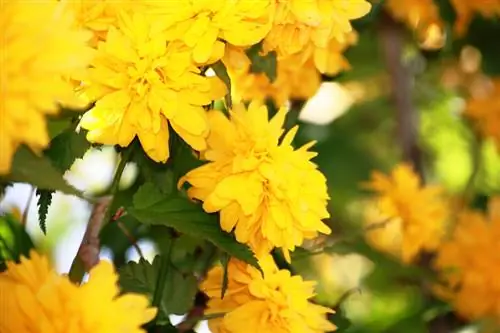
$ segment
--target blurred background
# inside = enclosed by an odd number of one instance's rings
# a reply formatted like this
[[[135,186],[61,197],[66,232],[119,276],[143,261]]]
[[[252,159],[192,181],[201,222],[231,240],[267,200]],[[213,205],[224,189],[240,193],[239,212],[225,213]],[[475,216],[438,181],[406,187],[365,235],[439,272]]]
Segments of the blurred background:
[[[388,172],[403,159],[417,161],[428,183],[441,183],[450,197],[463,192],[476,165],[479,169],[474,187],[474,204],[480,207],[500,189],[500,156],[491,140],[477,140],[468,122],[462,115],[468,98],[483,91],[500,67],[500,53],[498,41],[499,23],[478,17],[473,20],[465,37],[458,39],[449,38],[452,20],[440,28],[417,33],[411,26],[390,17],[383,3],[376,3],[373,14],[355,23],[359,36],[358,43],[344,54],[353,68],[335,77],[323,77],[324,81],[314,97],[304,103],[292,103],[300,127],[296,147],[315,139],[318,155],[314,160],[327,178],[330,197],[332,238],[355,237],[349,247],[330,253],[321,252],[314,256],[295,253],[293,269],[308,279],[318,281],[318,302],[336,307],[345,323],[337,322],[337,326],[350,325],[348,332],[477,332],[474,326],[443,328],[430,323],[447,309],[444,304],[428,298],[410,278],[415,278],[414,272],[381,249],[388,248],[397,237],[397,230],[387,230],[382,237],[370,240],[358,235],[368,217],[367,201],[371,195],[359,185],[369,179],[373,170]],[[38,247],[50,256],[60,272],[67,272],[80,244],[90,212],[90,207],[84,200],[58,193],[54,196],[47,217],[47,236],[40,231],[36,196],[32,187],[23,183],[8,188],[0,204],[0,210],[13,213],[26,223],[26,227]],[[124,218],[123,229],[112,223],[103,229],[101,257],[119,264],[141,257],[131,242],[136,242],[144,257],[151,260],[158,251],[158,243],[149,228],[130,218]],[[109,186],[117,163],[114,148],[90,149],[65,175],[69,183],[88,193],[99,193]],[[120,186],[124,189],[132,185],[137,174],[136,165],[128,164]],[[440,8],[443,18],[452,13],[450,7],[443,4]],[[206,322],[201,324],[197,332],[207,332]],[[393,57],[402,58],[402,67]]]

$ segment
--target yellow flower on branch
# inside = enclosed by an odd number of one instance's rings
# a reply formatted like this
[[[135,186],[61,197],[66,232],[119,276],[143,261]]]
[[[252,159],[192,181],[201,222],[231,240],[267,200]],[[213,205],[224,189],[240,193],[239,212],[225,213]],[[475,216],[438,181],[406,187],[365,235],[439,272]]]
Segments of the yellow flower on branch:
[[[146,16],[139,14],[129,15],[123,12],[119,21],[119,30],[113,27],[109,30],[106,41],[100,44],[91,67],[83,77],[82,89],[88,100],[96,100],[95,106],[82,117],[81,126],[89,131],[87,137],[92,142],[127,146],[137,135],[146,153],[156,162],[165,162],[169,157],[169,125],[190,145],[198,151],[206,148],[205,142],[209,129],[204,107],[225,94],[225,85],[216,77],[210,78],[203,76],[200,69],[192,63],[189,48],[179,43],[166,43],[164,34],[160,33],[161,27],[149,21]]]
[[[85,45],[92,35],[74,27],[74,14],[66,8],[64,3],[56,1],[35,1],[3,0],[0,4],[0,75],[0,175],[8,173],[16,150],[21,144],[26,144],[35,152],[41,152],[49,143],[45,119],[47,115],[54,115],[58,113],[60,104],[76,108],[86,106],[75,96],[72,85],[64,78],[87,67],[92,57],[92,50]]]
[[[374,172],[371,181],[365,186],[377,193],[376,202],[378,213],[380,220],[375,222],[384,224],[400,223],[398,230],[401,236],[401,244],[400,255],[403,262],[410,263],[422,250],[436,250],[443,235],[447,214],[446,204],[440,196],[442,191],[441,187],[430,185],[422,185],[418,176],[409,165],[401,164],[394,168],[389,177],[379,172]],[[383,232],[382,230],[367,231],[370,233]],[[371,240],[376,243],[375,234]],[[394,234],[394,230],[391,226],[390,232]]]
[[[117,285],[118,277],[111,263],[102,261],[90,271],[89,281],[80,286],[71,283],[67,277],[59,275],[50,267],[47,258],[32,251],[29,259],[23,257],[19,264],[8,262],[6,271],[0,274],[0,332],[5,333],[36,332],[71,333],[145,333],[141,326],[154,318],[157,310],[149,307],[149,301],[145,296],[134,294],[128,294],[120,295],[120,291]]]
[[[434,266],[439,270],[442,280],[446,285],[437,287],[438,293],[451,302],[461,315],[471,320],[482,319],[492,319],[498,323],[500,319],[500,290],[499,286],[500,238],[500,198],[496,197],[490,201],[488,217],[479,212],[469,211],[463,212],[459,217],[457,224],[450,238],[441,244]]]
[[[167,39],[171,41],[181,41],[191,48],[194,61],[199,64],[212,63],[220,59],[224,54],[225,42],[237,46],[250,46],[258,43],[265,37],[271,27],[274,8],[273,0],[235,0],[231,1],[223,0],[183,0],[181,1],[161,1],[151,7],[154,12],[166,21],[170,23],[166,33]]]
[[[299,276],[292,276],[288,270],[279,270],[269,254],[260,259],[259,263],[265,275],[263,275],[256,268],[232,258],[228,265],[228,286],[225,296],[221,298],[222,281],[224,272],[220,266],[213,268],[209,273],[201,288],[209,298],[207,313],[226,313],[224,317],[209,320],[209,327],[213,333],[248,333],[252,332],[275,333],[318,333],[334,331],[336,327],[326,319],[326,313],[334,313],[331,309],[311,303],[309,299],[315,296],[314,290],[315,282],[305,281]]]
[[[296,150],[292,147],[291,143],[297,131],[297,126],[281,138],[286,111],[282,108],[269,122],[267,107],[253,101],[247,111],[243,105],[238,105],[231,111],[229,120],[221,111],[211,111],[208,115],[211,130],[207,141],[208,149],[203,152],[203,156],[209,163],[191,171],[180,181],[189,183],[193,186],[187,191],[190,197],[203,201],[203,208],[208,212],[220,212],[220,222],[223,230],[230,232],[234,229],[236,238],[239,242],[248,244],[259,255],[267,253],[274,247],[281,248],[289,260],[289,253],[305,239],[311,239],[317,236],[318,232],[329,234],[330,230],[321,220],[330,216],[326,209],[328,197],[325,177],[310,160],[317,155],[307,150],[315,143],[310,143]]]
[[[277,1],[273,27],[267,36],[264,41],[264,52],[276,51],[279,56],[288,56],[299,52],[305,49],[308,44],[312,43],[316,46],[322,48],[326,48],[331,39],[336,39],[339,43],[344,43],[346,35],[352,31],[351,21],[365,16],[371,9],[370,3],[364,0],[353,0],[349,1],[339,0],[313,0],[309,1],[297,0],[275,0]]]

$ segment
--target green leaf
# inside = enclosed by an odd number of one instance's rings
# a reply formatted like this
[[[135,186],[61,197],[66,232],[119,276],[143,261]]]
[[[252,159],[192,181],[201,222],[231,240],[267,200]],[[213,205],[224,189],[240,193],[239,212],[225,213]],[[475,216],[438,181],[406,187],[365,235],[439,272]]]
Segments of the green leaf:
[[[29,257],[29,251],[35,247],[30,237],[18,220],[16,220],[10,213],[5,215],[0,215],[0,266],[5,267],[5,261],[19,261],[21,256]]]
[[[218,77],[226,84],[227,90],[227,94],[225,95],[225,99],[226,107],[228,108],[232,108],[231,89],[231,81],[226,67],[222,61],[219,61],[212,65],[212,68]]]
[[[40,189],[60,191],[72,195],[81,196],[80,192],[65,182],[62,174],[57,168],[53,166],[50,160],[44,157],[39,157],[26,147],[22,146],[17,151],[14,157],[10,174],[6,176],[4,180],[13,182],[28,183]]]
[[[150,182],[147,182],[140,187],[133,197],[133,206],[139,209],[146,208],[152,205],[161,201],[164,196],[160,191],[156,185]]]
[[[84,131],[76,132],[72,128],[64,131],[53,139],[50,144],[49,148],[45,151],[45,155],[51,159],[52,164],[62,172],[64,172],[70,168],[76,159],[82,158],[90,147],[90,143],[86,139]]]
[[[352,324],[351,322],[345,315],[341,308],[340,307],[336,309],[336,313],[332,316],[330,320],[333,324],[337,326],[337,330],[334,331],[340,333],[345,332],[350,328]]]
[[[176,270],[173,265],[169,265],[166,276],[164,292],[161,298],[159,309],[159,314],[156,323],[162,325],[169,322],[168,315],[173,314],[181,315],[187,313],[194,303],[195,296],[198,290],[196,278],[192,275],[182,274]],[[160,270],[160,266],[161,260],[160,256],[156,256],[152,264],[142,258],[138,263],[130,262],[120,270],[119,281],[123,291],[132,292],[143,294],[152,298],[156,288],[156,283]]]
[[[221,230],[219,224],[215,215],[204,212],[200,206],[186,198],[178,196],[171,196],[151,205],[148,207],[135,207],[129,210],[130,213],[143,223],[154,225],[163,225],[171,227],[175,229],[179,232],[210,241],[221,249],[229,254],[258,268],[259,267],[256,259],[248,247],[238,242],[229,234]]]
[[[275,51],[270,52],[265,55],[261,55],[262,49],[262,44],[256,44],[247,50],[247,55],[251,61],[251,73],[264,73],[269,78],[270,82],[274,82],[277,77],[277,55]]]
[[[36,193],[39,197],[38,198],[37,207],[38,205],[39,220],[39,224],[40,228],[45,235],[46,233],[46,220],[48,212],[48,210],[51,204],[52,200],[52,196],[54,192],[49,190],[41,190],[37,189]]]

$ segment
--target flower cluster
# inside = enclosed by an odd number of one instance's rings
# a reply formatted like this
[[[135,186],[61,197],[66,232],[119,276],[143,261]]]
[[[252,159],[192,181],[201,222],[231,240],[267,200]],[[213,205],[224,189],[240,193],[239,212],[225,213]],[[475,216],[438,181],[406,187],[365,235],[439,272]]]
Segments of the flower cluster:
[[[357,42],[357,36],[355,32],[350,32],[342,42],[332,38],[325,48],[309,46],[300,52],[286,56],[278,56],[276,78],[273,82],[265,73],[253,73],[251,69],[251,61],[242,49],[228,50],[224,59],[232,82],[232,96],[235,101],[245,101],[256,100],[263,101],[267,98],[272,98],[277,105],[281,106],[291,99],[307,100],[315,94],[319,88],[322,80],[321,74],[333,76],[351,68],[343,54],[346,49]]]
[[[443,242],[438,252],[435,266],[439,271],[442,279],[446,284],[445,288],[440,285],[437,289],[446,299],[450,300],[460,314],[469,319],[490,318],[500,323],[500,291],[498,279],[500,256],[500,203],[500,198],[496,197],[490,201],[489,216],[485,216],[482,212],[466,211],[460,214],[457,224],[450,238]]]
[[[210,298],[208,305],[208,313],[227,313],[224,317],[209,320],[209,327],[213,333],[225,333],[232,332],[236,333],[257,332],[288,332],[307,333],[333,331],[336,327],[325,318],[325,314],[334,312],[332,310],[307,301],[314,296],[314,282],[305,281],[299,276],[292,276],[288,270],[278,270],[271,256],[267,255],[262,257],[259,263],[263,271],[263,275],[256,268],[233,259],[228,264],[228,284],[224,298],[220,298],[224,271],[221,267],[215,267],[209,273],[201,288]]]
[[[146,152],[156,162],[166,162],[169,157],[168,139],[170,127],[195,150],[205,150],[209,127],[204,108],[226,93],[222,82],[216,77],[208,77],[204,75],[206,68],[218,60],[230,58],[231,50],[236,49],[244,55],[244,50],[264,40],[265,52],[287,50],[286,54],[307,53],[300,59],[314,59],[317,67],[324,72],[337,72],[347,66],[341,54],[345,46],[344,35],[351,32],[350,20],[366,14],[370,7],[366,1],[358,0],[352,5],[346,5],[342,2],[330,0],[319,0],[312,8],[302,8],[301,1],[248,0],[228,1],[224,0],[208,1],[143,1],[141,5],[120,7],[109,1],[101,1],[96,11],[89,11],[88,5],[81,6],[83,13],[82,25],[93,29],[97,54],[89,70],[79,78],[82,82],[81,91],[91,101],[96,101],[95,107],[83,116],[81,126],[89,131],[89,141],[126,146],[137,136]],[[290,82],[297,82],[297,74],[301,64],[294,63],[295,68],[291,74],[286,60],[280,58],[279,78],[275,88],[268,80],[264,89],[267,96],[269,90],[280,91],[276,99],[282,101],[292,96]],[[319,85],[319,72],[307,71],[312,74],[311,84],[297,94],[303,97],[310,97]],[[243,90],[244,99],[259,98],[258,94],[245,92],[247,84],[237,84],[248,79],[232,74],[236,90]],[[282,44],[295,29],[316,32],[309,37],[290,40]],[[253,89],[266,78],[262,77],[249,79]],[[247,62],[238,71],[248,75],[249,67]],[[305,9],[313,16],[305,15]],[[283,85],[288,86],[286,90],[281,89]]]
[[[369,231],[369,239],[376,244],[378,238],[382,238],[382,243],[393,249],[387,239],[383,240],[386,232],[396,237],[400,235],[398,243],[401,260],[406,263],[410,262],[422,251],[426,250],[431,251],[437,248],[444,233],[444,228],[447,216],[447,210],[444,202],[440,197],[441,187],[430,185],[422,186],[419,178],[409,165],[401,164],[394,169],[389,177],[379,172],[374,172],[371,180],[365,187],[377,192],[376,205],[380,219],[374,222],[382,225],[372,227],[378,229]],[[389,229],[383,228],[390,223]]]
[[[112,265],[102,260],[90,273],[90,277],[88,282],[80,286],[72,284],[66,276],[59,275],[50,267],[47,258],[32,251],[29,259],[23,257],[19,264],[8,262],[6,271],[0,274],[0,308],[2,312],[0,316],[0,332],[7,333],[32,332],[75,333],[119,333],[123,332],[138,333],[145,333],[141,326],[154,318],[156,314],[156,309],[148,307],[149,301],[145,296],[133,294],[120,295],[120,291],[117,285],[117,276]]]
[[[37,153],[46,148],[50,140],[47,132],[45,116],[57,114],[61,104],[70,107],[84,107],[85,103],[78,100],[73,92],[73,86],[67,78],[74,73],[87,68],[92,56],[92,49],[86,45],[92,34],[74,26],[75,13],[60,1],[39,1],[3,0],[0,5],[0,52],[0,175],[8,173],[11,167],[13,157],[18,147],[23,144],[28,146]]]

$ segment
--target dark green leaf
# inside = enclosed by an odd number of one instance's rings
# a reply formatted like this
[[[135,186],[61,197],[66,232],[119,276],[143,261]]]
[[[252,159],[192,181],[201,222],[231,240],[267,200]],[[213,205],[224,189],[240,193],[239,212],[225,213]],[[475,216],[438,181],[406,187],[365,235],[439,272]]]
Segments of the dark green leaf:
[[[186,198],[172,196],[174,197],[166,198],[148,207],[136,208],[131,209],[128,211],[140,221],[147,224],[168,226],[174,228],[179,232],[210,241],[217,246],[229,254],[254,266],[259,267],[256,259],[248,247],[239,243],[229,234],[221,230],[218,222],[216,216],[204,212],[200,206]]]
[[[40,189],[60,191],[71,195],[81,196],[80,192],[68,184],[65,181],[61,172],[57,168],[53,166],[50,160],[44,157],[37,156],[26,147],[22,146],[17,150],[13,161],[10,175],[7,175],[6,180],[8,181],[24,183],[28,183]]]
[[[162,163],[157,163],[149,158],[144,152],[139,143],[134,141],[133,152],[131,158],[132,162],[136,163],[142,176],[142,181],[153,183],[161,193],[167,195],[171,193],[176,189],[172,170],[169,169],[169,165]]]
[[[16,220],[10,213],[5,215],[0,215],[0,265],[4,266],[5,261],[19,261],[21,256],[29,257],[29,251],[35,247],[30,237],[18,220]]]
[[[39,197],[38,198],[37,207],[38,205],[39,220],[39,224],[40,228],[45,235],[46,233],[46,220],[48,212],[48,210],[51,204],[52,200],[52,196],[54,192],[49,190],[37,190],[36,192]]]
[[[351,322],[345,315],[341,308],[337,308],[339,309],[336,309],[336,313],[332,316],[330,320],[333,324],[337,326],[337,330],[334,332],[343,333],[341,332],[346,332],[352,324]]]
[[[270,82],[275,82],[277,75],[277,55],[275,51],[270,52],[265,55],[262,55],[262,48],[261,44],[256,44],[247,50],[247,54],[251,61],[251,72],[256,73],[264,73],[269,78]]]
[[[76,159],[82,158],[90,147],[90,143],[86,139],[84,131],[76,132],[71,128],[64,131],[53,139],[50,144],[49,148],[45,151],[45,155],[51,159],[52,164],[62,172],[64,172],[70,168]]]
[[[216,74],[226,85],[227,89],[227,93],[225,97],[226,107],[228,108],[232,108],[231,91],[231,81],[226,68],[222,61],[219,61],[212,65],[212,68]]]
[[[166,276],[164,292],[161,298],[157,323],[162,324],[168,323],[168,315],[173,314],[185,314],[192,307],[197,290],[197,281],[195,277],[191,275],[184,275],[177,271],[174,266],[170,265]],[[121,269],[119,281],[123,291],[140,293],[152,298],[156,288],[156,283],[160,270],[160,256],[156,256],[152,264],[142,259],[138,263],[130,262]]]
[[[138,190],[133,197],[133,206],[138,209],[146,208],[152,205],[161,201],[164,196],[160,191],[156,185],[150,182],[147,182],[141,186]]]

